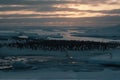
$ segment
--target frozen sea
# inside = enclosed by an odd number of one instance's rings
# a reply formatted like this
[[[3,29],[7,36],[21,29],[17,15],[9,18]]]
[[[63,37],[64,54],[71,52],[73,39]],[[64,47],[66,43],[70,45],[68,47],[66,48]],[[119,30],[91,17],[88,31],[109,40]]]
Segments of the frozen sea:
[[[28,69],[16,69],[0,70],[0,80],[120,80],[120,54],[120,50],[119,48],[117,49],[111,50],[104,52],[106,53],[110,53],[112,54],[108,54],[96,56],[92,56],[92,54],[87,56],[82,55],[82,57],[81,58],[81,54],[94,53],[98,53],[102,51],[88,51],[80,52],[76,51],[72,52],[69,51],[70,55],[71,55],[72,59],[66,58],[67,57],[55,56],[54,57],[48,56],[37,56],[39,57],[33,56],[26,57],[24,56],[16,56],[18,57],[10,56],[9,58],[9,56],[4,59],[2,58],[0,58],[0,62],[5,62],[8,64],[13,64],[14,62],[18,62],[22,60],[22,62],[16,64],[20,65],[25,66],[31,65],[29,66],[33,66]],[[111,42],[119,42],[120,38],[119,36],[119,32],[117,32],[114,29],[111,35],[112,26],[109,31],[108,29],[110,28],[104,28],[98,29],[93,27],[89,28],[79,27],[61,27],[63,28],[55,27],[16,27],[12,27],[7,28],[1,27],[0,30],[0,43],[6,43],[6,39],[9,44],[10,42],[9,38],[10,39],[14,37],[18,37],[22,35],[27,36],[31,38],[47,39],[52,40],[78,40],[90,41]],[[44,53],[48,54],[49,52],[39,51],[33,51],[28,49],[26,50],[22,50],[6,48],[0,48],[0,53],[3,54],[8,55],[6,54],[11,54],[30,53],[28,52],[35,53]],[[51,53],[56,53],[60,54],[60,53],[64,54],[64,52],[50,52]],[[73,55],[74,53],[78,53],[80,55],[75,55],[75,58]],[[96,35],[95,32],[99,30],[99,31]],[[118,30],[119,27],[115,28]],[[31,60],[31,62],[28,61]],[[55,62],[58,61],[60,62]],[[107,33],[106,31],[107,29]]]

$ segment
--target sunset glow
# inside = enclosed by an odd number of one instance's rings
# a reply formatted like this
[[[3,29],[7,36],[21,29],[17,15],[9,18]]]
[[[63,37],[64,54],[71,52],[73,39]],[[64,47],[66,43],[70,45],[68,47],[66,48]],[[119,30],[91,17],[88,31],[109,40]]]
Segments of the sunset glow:
[[[6,2],[4,1],[0,1],[0,21],[4,20],[5,18],[6,22],[2,23],[1,21],[2,25],[8,25],[10,24],[6,24],[8,19],[17,19],[15,20],[21,19],[25,22],[26,25],[30,23],[32,23],[25,20],[26,19],[31,19],[33,18],[40,19],[40,20],[44,18],[55,18],[51,23],[54,27],[54,25],[58,25],[56,23],[57,20],[59,23],[58,19],[61,18],[68,18],[66,19],[70,18],[71,20],[70,22],[75,24],[79,26],[81,24],[79,24],[80,22],[79,21],[75,22],[74,23],[72,19],[76,19],[75,20],[79,18],[79,19],[84,18],[84,19],[86,23],[87,18],[91,18],[106,17],[112,17],[116,16],[120,17],[120,0],[95,0],[97,1],[91,0],[70,0],[72,1],[66,0],[33,0],[24,0],[24,3],[21,1],[13,0],[9,1],[7,0]],[[120,22],[117,20],[114,21],[114,25],[115,24]],[[97,23],[95,22],[92,24],[97,24],[99,23],[99,19],[98,22],[96,19]],[[68,25],[70,24],[66,21],[59,21],[62,22],[64,22],[68,24]],[[111,24],[111,20],[109,24],[107,20],[106,26],[108,23],[108,25]],[[18,22],[14,22],[12,23],[16,23]],[[40,22],[39,22],[40,24],[42,23]],[[33,22],[34,24],[34,19]],[[45,22],[48,23],[50,22]],[[74,26],[73,24],[72,26]],[[63,24],[64,26],[64,23]],[[48,25],[49,27],[49,24]]]

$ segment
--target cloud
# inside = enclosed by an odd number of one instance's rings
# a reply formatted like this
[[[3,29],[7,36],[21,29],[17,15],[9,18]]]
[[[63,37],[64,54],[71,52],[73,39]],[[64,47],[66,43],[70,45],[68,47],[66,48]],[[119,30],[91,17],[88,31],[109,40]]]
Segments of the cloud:
[[[119,0],[0,0],[0,4],[3,4],[8,5],[6,4],[11,5],[15,4],[18,5],[33,5],[46,4],[57,4],[70,3],[74,3],[87,4],[98,4],[105,3],[103,4],[107,3],[111,3],[118,4],[116,3],[120,2]]]
[[[66,3],[70,2],[70,3],[74,1],[70,1],[62,0],[63,1],[55,0],[0,0],[0,4],[3,5],[34,5],[47,4],[59,4]]]
[[[13,25],[15,26],[19,24],[24,25],[49,25],[67,25],[77,25],[75,26],[84,25],[104,25],[104,24],[108,25],[112,24],[116,24],[120,23],[120,4],[120,0],[0,0],[0,25]]]
[[[79,12],[77,11],[82,12],[95,13],[110,14],[116,14],[120,15],[120,9],[107,10],[80,10],[74,9],[70,9],[70,11],[74,11]],[[69,9],[68,8],[68,10],[69,10]]]

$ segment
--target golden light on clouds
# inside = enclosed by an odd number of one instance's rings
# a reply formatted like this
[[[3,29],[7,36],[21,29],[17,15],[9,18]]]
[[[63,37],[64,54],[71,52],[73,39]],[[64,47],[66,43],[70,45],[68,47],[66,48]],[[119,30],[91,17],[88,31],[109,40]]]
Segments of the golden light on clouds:
[[[114,4],[112,5],[100,4],[97,6],[90,5],[76,4],[63,4],[65,5],[59,4],[61,5],[53,5],[53,7],[60,8],[70,8],[80,10],[109,10],[116,9],[120,9],[120,5],[118,4],[119,5]]]
[[[91,12],[93,11],[89,12],[89,11],[88,12],[84,10],[92,10],[94,11],[109,10],[116,9],[120,9],[120,6],[118,5],[106,5],[102,4],[104,5],[101,4],[97,6],[88,5],[74,4],[66,4],[62,5],[64,4],[60,4],[58,5],[53,5],[52,7],[56,8],[57,9],[61,9],[61,11],[57,10],[59,11],[44,11],[46,12],[42,11],[26,10],[22,9],[24,10],[10,11],[0,11],[0,15],[36,15],[36,18],[53,17],[59,17],[57,18],[61,17],[65,17],[69,18],[68,17],[72,18],[83,17],[89,17],[102,16],[109,15],[107,14],[96,12]],[[48,16],[41,16],[43,15],[50,15]],[[17,5],[11,5],[13,7]],[[112,15],[116,15],[118,14],[114,14]],[[20,4],[19,7],[21,7]]]
[[[58,25],[56,24],[63,25],[68,25],[66,24],[75,25],[79,25],[78,19],[76,23],[74,20],[75,19],[81,18],[82,19],[91,18],[91,20],[88,20],[83,21],[88,24],[90,22],[92,22],[92,24],[96,24],[95,20],[94,22],[90,21],[93,19],[97,17],[107,17],[105,21],[106,21],[106,24],[111,23],[111,22],[117,24],[115,23],[119,23],[119,19],[118,18],[114,18],[114,16],[117,17],[115,16],[119,17],[120,15],[120,0],[70,0],[50,0],[25,0],[25,2],[14,2],[14,0],[10,0],[12,1],[4,2],[3,0],[4,4],[1,4],[2,2],[0,1],[0,19],[2,22],[2,19],[16,19],[16,22],[18,19],[22,19],[23,20],[25,25],[27,21],[27,20],[24,19],[28,18],[26,19],[31,19],[31,21],[32,22],[26,24],[33,24],[31,23],[37,24],[32,19],[38,19],[42,21],[44,18],[47,19],[51,18],[52,21],[52,18],[55,18],[55,20],[50,22],[44,21],[49,25]],[[70,18],[71,20],[71,22],[67,23],[69,22],[65,21],[65,18]],[[60,20],[62,17],[63,21],[59,22],[59,18]],[[110,20],[109,17],[112,17],[111,21],[107,21]],[[41,22],[42,25],[45,22]],[[100,20],[98,19],[99,21],[97,22],[101,22]],[[16,24],[15,22],[14,24]],[[7,24],[7,21],[6,22]]]
[[[101,16],[105,16],[109,14],[98,13],[94,13],[84,12],[78,12],[70,11],[72,12],[66,11],[55,11],[51,13],[52,12],[38,12],[32,11],[23,10],[19,11],[6,11],[0,12],[0,15],[7,15],[5,16],[10,15],[27,15],[25,16],[30,15],[32,15],[28,17],[23,16],[25,17],[20,17],[19,18],[49,18],[47,17],[52,18],[57,18],[55,17],[60,18],[71,18],[86,17],[90,17]],[[120,14],[111,14],[111,16],[114,15],[120,15]],[[13,17],[7,17],[7,19],[14,18]],[[35,16],[32,16],[33,14]],[[17,18],[18,18],[18,17],[16,17],[15,18]],[[48,15],[50,16],[47,16]]]

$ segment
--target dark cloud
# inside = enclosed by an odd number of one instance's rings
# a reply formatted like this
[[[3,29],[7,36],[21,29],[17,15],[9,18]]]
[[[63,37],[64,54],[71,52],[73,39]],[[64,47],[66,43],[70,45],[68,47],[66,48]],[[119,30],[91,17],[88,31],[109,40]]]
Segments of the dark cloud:
[[[5,4],[9,5],[13,4],[12,5],[14,4],[15,5],[33,5],[46,4],[56,4],[69,3],[74,3],[87,4],[96,4],[107,3],[111,1],[109,0],[0,0],[0,4],[4,4],[7,5]],[[115,3],[115,2],[114,1],[114,3]],[[116,3],[117,3],[117,2],[116,1]]]
[[[96,25],[101,26],[102,25],[103,26],[115,24],[119,24],[120,22],[120,16],[105,16],[101,17],[93,17],[79,18],[31,18],[17,19],[0,19],[1,26],[2,25],[8,25],[8,26],[12,24],[14,24],[11,26],[17,26],[19,22],[19,26],[20,25],[24,23],[24,25],[31,24],[31,23],[35,24],[33,23],[38,23],[42,25],[37,25],[37,24],[34,26],[41,26],[45,24],[43,23],[49,23],[50,22],[54,24],[51,24],[57,26],[53,23],[60,23],[65,22],[61,25],[64,26],[65,26],[64,23],[69,24],[73,23],[72,24],[73,26],[76,25],[76,26],[89,25],[89,26]]]
[[[84,21],[119,21],[120,23],[120,16],[103,16],[101,17],[90,17],[76,18],[36,18],[38,19],[34,18],[30,18],[18,19],[0,19],[0,23],[5,22],[7,23],[12,22],[26,22],[24,21],[29,22],[33,22],[33,21],[35,22],[38,21],[36,22],[47,21],[45,22],[50,21],[54,21],[52,22],[56,21],[60,22],[58,21],[65,21],[70,22],[68,21],[72,22],[71,21],[79,22],[83,20]]]
[[[7,19],[12,18],[12,19],[16,18],[14,19],[24,18],[22,19],[26,18],[35,17],[39,16],[43,17],[47,17],[54,16],[52,17],[64,16],[68,16],[73,14],[18,14],[6,15],[2,14],[4,15],[0,15],[3,19]],[[40,17],[38,17],[38,18],[39,18]]]
[[[77,11],[82,12],[94,13],[98,13],[109,14],[116,14],[120,15],[120,9],[107,10],[81,10],[73,9],[73,11],[79,12]]]
[[[16,11],[19,10],[28,9],[30,8],[26,7],[22,6],[24,7],[0,7],[0,11]]]
[[[83,12],[98,13],[115,14],[113,13],[118,14],[120,13],[120,9],[108,10],[94,11],[96,10],[80,10],[72,8],[66,8],[68,7],[64,8],[59,8],[53,7],[53,5],[58,4],[68,4],[72,3],[73,5],[73,3],[80,4],[89,4],[96,5],[100,3],[104,3],[105,4],[111,1],[109,0],[76,0],[72,1],[68,0],[0,0],[0,4],[2,4],[0,8],[0,11],[11,11],[26,10],[30,10],[40,12],[56,11],[70,11]],[[8,6],[10,5],[22,5],[20,6]],[[4,6],[5,5],[7,6]]]
[[[0,8],[0,11],[14,11],[25,10],[39,12],[45,12],[43,13],[48,12],[61,11],[68,11],[68,12],[72,11],[78,13],[76,12],[80,12],[83,13],[81,12],[85,13],[83,12],[92,13],[96,13],[109,14],[107,15],[111,14],[110,15],[116,14],[120,15],[120,9],[106,10],[81,10],[70,8],[58,8],[46,6],[39,6],[38,8],[34,7],[31,7],[28,6],[24,7],[12,7],[6,8],[8,7],[4,8]],[[33,15],[29,14],[31,15],[27,14],[28,15],[20,14],[6,15],[2,14],[4,15],[0,15],[2,17],[9,17],[10,16],[15,17],[19,16],[17,17],[22,16],[20,17],[24,16],[22,17],[27,16],[45,16],[43,15],[48,16],[52,14],[45,15],[47,14],[42,15],[38,14],[31,14]],[[56,15],[54,16],[58,16],[61,14],[53,14],[55,15],[51,15],[53,16]],[[63,13],[62,15],[64,15]]]
[[[102,13],[113,14],[120,14],[120,9],[115,9],[111,10],[101,11]]]
[[[2,6],[0,7],[0,11],[13,11],[26,10],[32,10],[35,11],[33,10],[46,11],[50,11],[55,9],[50,5],[21,5],[19,6]]]
[[[62,1],[50,0],[34,0],[36,1],[32,0],[0,0],[0,4],[5,5],[35,5],[48,4],[57,4],[68,3],[68,2],[72,3],[74,1],[68,1],[64,0],[66,1]]]

